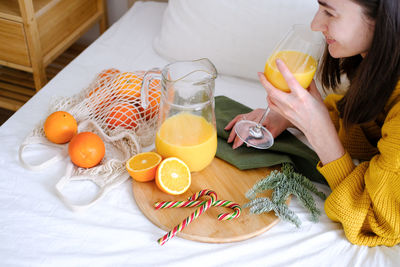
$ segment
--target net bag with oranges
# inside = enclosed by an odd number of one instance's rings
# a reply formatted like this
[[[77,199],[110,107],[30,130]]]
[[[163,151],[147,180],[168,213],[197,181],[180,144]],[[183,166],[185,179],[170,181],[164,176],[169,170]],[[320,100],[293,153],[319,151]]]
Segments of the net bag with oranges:
[[[88,87],[72,97],[60,98],[55,99],[50,105],[49,114],[61,111],[71,114],[78,124],[76,133],[89,132],[94,133],[104,142],[105,154],[98,165],[88,168],[71,158],[81,153],[68,151],[68,143],[62,145],[50,140],[46,134],[44,124],[49,122],[40,122],[20,146],[19,153],[20,162],[25,167],[32,170],[39,170],[45,168],[59,160],[69,156],[72,161],[68,161],[68,165],[66,173],[56,185],[56,191],[62,200],[73,210],[80,210],[91,206],[107,192],[128,179],[129,175],[126,170],[125,163],[131,156],[141,152],[142,148],[151,144],[154,140],[161,94],[159,80],[152,80],[149,86],[148,96],[149,105],[145,110],[141,106],[141,85],[145,71],[125,72],[113,68],[104,70],[95,77]],[[62,188],[72,180],[92,180],[99,188],[99,194],[89,203],[81,205],[71,204],[62,194]],[[23,157],[23,153],[26,147],[39,144],[59,148],[59,152],[52,158],[36,165],[29,164]],[[48,126],[49,133],[60,131],[60,119],[55,119],[53,123],[53,132],[51,132],[52,125]]]

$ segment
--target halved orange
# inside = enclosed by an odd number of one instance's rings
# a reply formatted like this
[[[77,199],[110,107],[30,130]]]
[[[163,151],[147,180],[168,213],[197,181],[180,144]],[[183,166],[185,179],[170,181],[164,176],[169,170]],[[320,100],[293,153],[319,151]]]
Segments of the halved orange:
[[[155,152],[144,152],[135,155],[129,159],[126,163],[126,168],[131,177],[137,181],[142,182],[152,181],[155,177],[157,168],[162,160],[161,156]]]
[[[157,169],[155,182],[159,189],[164,192],[168,194],[174,195],[178,195],[183,193],[187,191],[190,186],[191,182],[191,174],[188,166],[183,161],[178,158],[174,157],[170,157],[163,160],[160,164]]]

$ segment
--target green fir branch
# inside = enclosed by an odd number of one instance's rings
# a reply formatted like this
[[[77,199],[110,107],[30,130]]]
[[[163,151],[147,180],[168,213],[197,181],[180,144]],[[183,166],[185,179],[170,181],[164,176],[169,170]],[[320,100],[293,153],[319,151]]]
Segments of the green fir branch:
[[[251,199],[255,198],[258,193],[262,193],[263,191],[276,188],[281,182],[285,177],[285,174],[276,170],[273,170],[268,176],[263,179],[258,181],[253,187],[253,188],[249,190],[246,194],[247,199]]]
[[[250,207],[250,209],[251,213],[256,214],[266,213],[272,211],[275,205],[270,199],[266,197],[263,198],[259,197],[261,198],[256,198],[252,200],[244,205],[245,208]]]
[[[258,214],[267,213],[273,210],[276,216],[285,221],[291,222],[291,223],[295,224],[296,227],[300,227],[301,223],[301,222],[297,215],[291,210],[290,210],[286,204],[277,204],[273,202],[268,198],[266,197],[263,198],[259,197],[261,198],[256,198],[244,205],[245,208],[250,206],[250,212],[254,214]]]
[[[293,165],[285,162],[282,166],[281,171],[273,170],[268,176],[257,182],[246,194],[246,198],[252,200],[243,207],[250,207],[250,213],[259,214],[269,212],[273,210],[277,216],[283,220],[293,223],[298,227],[302,224],[297,215],[287,206],[286,201],[291,194],[295,195],[299,200],[303,207],[309,211],[312,222],[318,222],[318,219],[321,214],[320,210],[317,207],[314,199],[311,193],[313,193],[325,201],[326,197],[325,194],[319,191],[311,181],[307,177],[295,172]],[[257,194],[264,192],[266,190],[273,190],[271,198],[263,197],[256,198]]]
[[[301,222],[298,216],[291,210],[290,210],[286,204],[278,204],[276,210],[274,209],[276,215],[281,219],[292,223],[298,228],[301,226]]]
[[[306,177],[299,173],[293,172],[291,173],[291,177],[299,182],[304,187],[316,195],[321,199],[324,200],[326,199],[326,195],[323,192],[319,191],[318,190],[314,184]]]
[[[292,193],[299,199],[302,206],[308,210],[311,214],[311,220],[314,222],[318,222],[318,217],[319,217],[321,213],[319,209],[318,209],[314,200],[312,196],[309,191],[308,191],[303,187],[302,187],[297,184],[298,185],[294,185],[295,188],[293,188]]]
[[[288,183],[288,179],[286,175],[285,177],[282,181],[279,187],[276,187],[271,196],[273,202],[279,204],[284,204],[290,195],[293,193],[290,187],[290,183]]]

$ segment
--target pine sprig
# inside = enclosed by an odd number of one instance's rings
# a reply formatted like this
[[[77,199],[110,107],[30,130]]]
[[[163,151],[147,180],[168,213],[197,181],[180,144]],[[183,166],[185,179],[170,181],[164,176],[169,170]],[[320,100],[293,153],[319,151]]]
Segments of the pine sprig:
[[[318,218],[321,214],[320,210],[316,207],[316,204],[312,196],[309,191],[305,190],[304,191],[304,187],[300,187],[299,184],[296,184],[291,192],[299,199],[303,207],[310,211],[311,219],[314,222],[318,222]]]
[[[318,222],[318,219],[321,213],[317,206],[311,193],[313,193],[325,201],[326,197],[325,194],[319,191],[309,179],[302,175],[295,172],[293,166],[287,162],[282,165],[281,171],[274,170],[265,178],[259,181],[246,193],[246,197],[251,200],[245,207],[250,207],[250,212],[256,214],[264,213],[273,210],[277,216],[283,220],[288,221],[296,225],[296,227],[300,227],[301,222],[297,215],[286,206],[286,201],[291,194],[295,195],[300,201],[303,207],[309,211],[312,222]],[[266,190],[274,190],[271,196],[271,198],[265,197],[256,198],[257,194],[261,193]]]
[[[297,215],[291,210],[290,210],[286,204],[279,204],[272,202],[269,198],[265,197],[263,198],[256,198],[252,200],[248,203],[244,205],[245,208],[250,206],[250,212],[254,214],[258,214],[267,213],[273,210],[274,210],[276,216],[283,220],[288,221],[296,225],[296,227],[300,227],[301,223],[301,222]]]
[[[258,193],[261,193],[266,190],[271,189],[278,187],[281,182],[285,179],[285,174],[276,170],[274,170],[266,177],[269,179],[263,179],[259,181],[254,185],[252,189],[250,189],[246,194],[247,199],[251,199],[255,198]]]
[[[283,179],[280,184],[276,187],[271,196],[273,202],[278,203],[276,204],[281,204],[285,203],[288,198],[291,194],[293,190],[291,185],[287,182],[287,178]]]
[[[287,176],[291,175],[293,179],[294,179],[299,182],[302,186],[310,191],[316,195],[323,200],[327,199],[326,198],[326,195],[322,192],[318,191],[318,190],[312,182],[306,177],[299,173],[294,172],[294,171],[293,167],[289,164],[287,164],[288,165],[292,167],[289,170],[291,171],[286,174]]]

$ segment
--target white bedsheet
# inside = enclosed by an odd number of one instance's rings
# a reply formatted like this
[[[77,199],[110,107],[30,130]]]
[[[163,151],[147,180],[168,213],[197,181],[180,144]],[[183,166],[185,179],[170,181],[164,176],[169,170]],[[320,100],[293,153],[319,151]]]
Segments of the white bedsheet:
[[[161,247],[155,241],[166,233],[154,225],[141,213],[133,198],[130,180],[112,191],[96,205],[83,213],[74,213],[67,208],[56,195],[54,187],[59,178],[63,175],[66,161],[61,161],[44,171],[34,172],[22,168],[17,157],[18,148],[25,137],[39,121],[45,118],[50,100],[54,96],[71,96],[89,84],[95,74],[106,68],[113,67],[123,70],[143,70],[163,66],[167,63],[152,50],[152,40],[159,29],[165,3],[139,2],[122,18],[69,65],[5,123],[0,127],[0,266],[124,266],[128,265],[151,266],[197,266],[201,265],[218,266],[224,265],[277,266],[399,266],[400,246],[371,248],[352,245],[347,240],[340,225],[329,220],[324,212],[320,218],[320,223],[314,224],[308,220],[308,215],[294,197],[290,206],[304,222],[299,230],[287,222],[281,222],[265,233],[248,240],[234,243],[218,244],[199,243],[176,237]],[[220,76],[216,82],[216,95],[226,95],[254,108],[265,106],[265,92],[258,83]],[[93,193],[89,185],[79,190],[73,186],[67,192],[72,199],[85,200],[82,196],[83,190]],[[32,151],[27,153],[33,162],[39,155]],[[317,185],[319,189],[329,194],[329,187]],[[316,200],[318,207],[323,211],[323,201]]]

